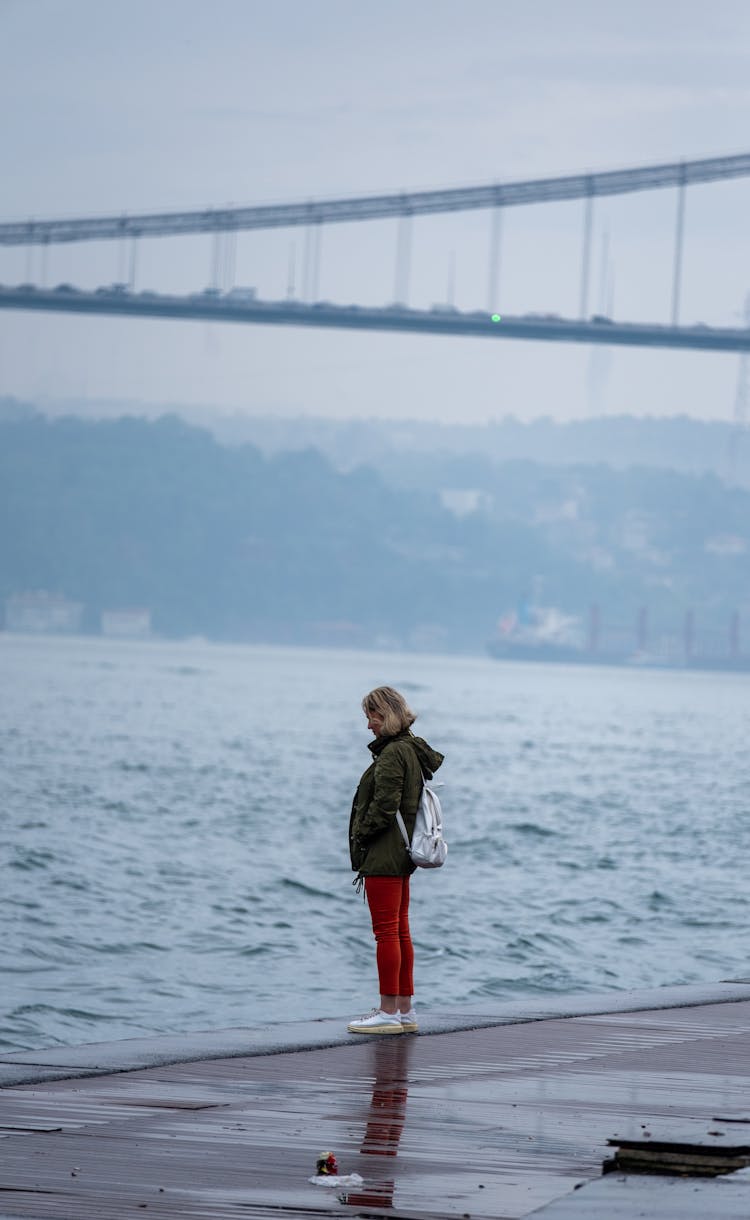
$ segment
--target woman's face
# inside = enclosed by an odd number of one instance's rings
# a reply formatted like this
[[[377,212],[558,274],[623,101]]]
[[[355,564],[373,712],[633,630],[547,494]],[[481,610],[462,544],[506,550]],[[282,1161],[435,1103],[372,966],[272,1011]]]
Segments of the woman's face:
[[[375,712],[366,712],[367,724],[369,730],[377,737],[382,735],[384,720],[382,716]]]

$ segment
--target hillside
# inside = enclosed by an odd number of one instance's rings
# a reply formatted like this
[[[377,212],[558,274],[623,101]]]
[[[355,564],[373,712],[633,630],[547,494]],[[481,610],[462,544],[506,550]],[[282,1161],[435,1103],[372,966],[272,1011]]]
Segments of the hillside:
[[[582,617],[595,602],[605,617],[630,620],[647,605],[653,622],[674,627],[691,608],[699,621],[723,631],[733,610],[750,619],[750,493],[715,478],[638,467],[620,470],[600,465],[553,466],[526,461],[497,462],[476,457],[411,458],[410,477],[392,478],[364,465],[344,473],[314,449],[265,456],[253,445],[222,446],[209,434],[170,416],[152,422],[129,418],[112,421],[53,420],[23,414],[0,424],[0,600],[23,591],[45,589],[85,603],[87,628],[96,630],[103,609],[142,606],[151,609],[155,630],[170,635],[199,633],[213,638],[318,642],[481,650],[503,611],[530,597]]]
[[[46,402],[42,409],[8,397],[0,399],[0,421],[43,413],[53,419],[65,415],[94,421],[129,416],[155,419],[167,412],[208,431],[222,443],[232,445],[253,444],[266,455],[314,447],[326,456],[337,469],[348,470],[362,464],[372,465],[392,480],[409,482],[413,457],[423,454],[438,467],[447,458],[479,456],[495,465],[514,460],[530,461],[553,466],[603,463],[616,469],[640,466],[697,474],[711,473],[726,482],[750,488],[750,427],[740,428],[730,421],[709,421],[683,416],[657,417],[625,415],[563,421],[544,416],[525,422],[510,416],[478,424],[445,424],[409,419],[407,402],[402,420],[320,418],[304,414],[294,417],[244,412],[230,413],[209,405],[203,407],[95,400]]]

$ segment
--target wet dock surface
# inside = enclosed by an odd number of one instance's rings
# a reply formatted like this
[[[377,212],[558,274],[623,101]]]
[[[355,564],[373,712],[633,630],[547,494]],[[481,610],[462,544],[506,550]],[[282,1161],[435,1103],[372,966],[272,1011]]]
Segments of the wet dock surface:
[[[517,1218],[543,1208],[542,1216],[728,1216],[750,1214],[748,1171],[711,1181],[601,1177],[602,1162],[613,1152],[607,1139],[666,1139],[673,1130],[684,1141],[704,1139],[709,1131],[750,1139],[750,1003],[750,999],[683,1007],[549,1019],[426,1036],[402,1035],[301,1051],[206,1060],[0,1089],[0,1216],[78,1219],[148,1215],[161,1218],[307,1217],[325,1214]],[[338,1189],[309,1183],[320,1151],[334,1151],[342,1173],[362,1175],[363,1185]],[[645,1197],[655,1203],[669,1184],[672,1210],[643,1210]]]

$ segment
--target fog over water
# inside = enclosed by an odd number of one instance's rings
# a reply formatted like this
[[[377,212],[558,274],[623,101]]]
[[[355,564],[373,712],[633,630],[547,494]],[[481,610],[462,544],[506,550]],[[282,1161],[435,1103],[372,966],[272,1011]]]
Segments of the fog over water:
[[[443,872],[415,877],[412,923],[417,955],[417,994],[422,1008],[491,1004],[534,994],[706,981],[747,974],[748,870],[750,858],[747,678],[741,675],[503,664],[490,659],[153,642],[0,636],[0,915],[3,932],[0,1044],[6,1051],[163,1032],[209,1029],[364,1011],[375,998],[374,960],[367,911],[352,889],[345,834],[352,791],[369,758],[360,697],[381,681],[401,687],[420,714],[416,729],[446,754],[443,796],[451,855]]]

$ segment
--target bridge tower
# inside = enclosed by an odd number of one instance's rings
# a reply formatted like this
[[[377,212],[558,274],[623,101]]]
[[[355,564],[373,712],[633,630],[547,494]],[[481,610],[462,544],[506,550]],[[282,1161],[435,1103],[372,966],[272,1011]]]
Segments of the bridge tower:
[[[593,344],[590,349],[587,376],[588,410],[590,416],[603,415],[607,412],[606,391],[614,355],[610,346],[602,344]],[[614,265],[609,256],[609,234],[606,230],[602,235],[600,266],[599,300],[598,309],[600,315],[612,319],[614,307]]]
[[[729,478],[732,483],[737,481],[740,453],[741,448],[750,424],[750,358],[748,352],[742,352],[739,357],[738,372],[734,407],[733,428],[730,439],[729,466]],[[743,316],[745,325],[750,331],[750,291],[745,298]]]

